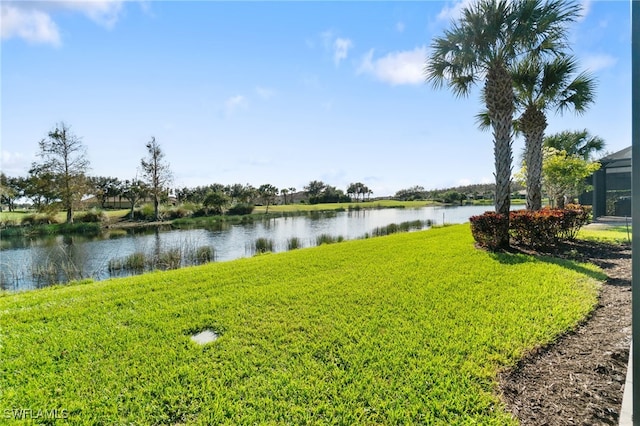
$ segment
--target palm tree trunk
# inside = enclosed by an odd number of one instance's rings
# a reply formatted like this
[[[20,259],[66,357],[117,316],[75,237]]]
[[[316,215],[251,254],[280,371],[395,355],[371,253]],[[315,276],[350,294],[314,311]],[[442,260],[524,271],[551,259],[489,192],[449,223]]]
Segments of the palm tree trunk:
[[[529,106],[520,119],[520,123],[522,127],[525,138],[526,188],[526,209],[534,211],[542,209],[542,191],[541,187],[542,171],[542,149],[544,133],[547,126],[547,122],[544,113],[533,106]]]
[[[526,186],[526,206],[527,210],[536,211],[542,209],[542,187],[541,183],[542,175],[542,150],[543,132],[536,132],[526,140],[527,148],[526,163],[527,163]]]
[[[495,207],[496,212],[503,215],[506,219],[497,230],[497,242],[498,247],[504,248],[509,246],[509,221],[512,165],[512,124],[514,108],[514,98],[511,77],[504,65],[497,64],[488,70],[484,91],[486,104],[493,130],[496,190]]]

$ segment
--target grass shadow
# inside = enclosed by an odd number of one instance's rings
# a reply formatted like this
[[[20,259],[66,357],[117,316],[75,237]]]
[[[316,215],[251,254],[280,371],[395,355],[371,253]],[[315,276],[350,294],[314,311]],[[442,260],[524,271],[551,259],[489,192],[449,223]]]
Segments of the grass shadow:
[[[581,273],[590,277],[604,282],[608,277],[604,272],[595,270],[585,265],[588,263],[594,264],[601,268],[606,268],[605,259],[621,249],[613,245],[600,243],[600,247],[597,251],[597,255],[593,253],[594,245],[598,246],[598,243],[580,241],[579,245],[575,242],[563,242],[550,251],[546,252],[532,250],[524,247],[512,246],[507,250],[499,252],[494,252],[489,254],[492,258],[502,264],[509,265],[520,264],[530,262],[543,262],[556,265]],[[598,256],[599,262],[594,261],[594,255]]]

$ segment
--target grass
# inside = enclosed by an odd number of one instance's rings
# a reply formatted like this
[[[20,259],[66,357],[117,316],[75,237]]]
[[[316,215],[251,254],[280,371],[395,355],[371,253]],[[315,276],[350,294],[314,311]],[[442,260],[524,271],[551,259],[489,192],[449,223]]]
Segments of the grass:
[[[627,228],[626,226],[616,226],[597,228],[589,227],[583,228],[578,232],[577,237],[579,239],[610,243],[619,244],[630,243],[632,238],[632,228],[631,225]]]
[[[557,335],[574,327],[594,306],[602,274],[595,267],[564,261],[513,254],[492,254],[474,248],[468,225],[455,226],[316,247],[128,278],[50,288],[0,297],[0,406],[7,409],[62,409],[72,424],[516,424],[497,397],[496,375],[500,369],[514,365],[527,351],[554,340]],[[221,336],[214,342],[201,347],[190,341],[190,335],[209,328]]]
[[[19,224],[24,217],[35,213],[34,211],[22,210],[12,212],[4,211],[0,212],[0,222],[14,221]],[[126,209],[120,209],[116,210],[102,210],[109,220],[116,221],[125,217],[129,214],[130,210]],[[60,211],[54,214],[55,220],[59,223],[64,223],[66,220],[66,212]],[[76,211],[74,214],[74,218],[82,215],[86,211]]]

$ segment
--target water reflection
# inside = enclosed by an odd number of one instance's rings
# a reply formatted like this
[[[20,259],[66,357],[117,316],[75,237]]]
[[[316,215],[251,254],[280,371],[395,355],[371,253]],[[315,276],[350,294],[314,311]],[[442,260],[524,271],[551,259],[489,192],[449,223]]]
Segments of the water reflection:
[[[412,209],[352,210],[341,212],[317,212],[239,224],[220,222],[208,224],[206,228],[173,230],[169,227],[158,227],[108,230],[102,235],[95,237],[74,236],[35,238],[3,238],[0,254],[0,286],[11,291],[43,287],[53,283],[86,278],[105,279],[111,276],[129,275],[131,271],[112,262],[124,262],[136,253],[144,256],[143,270],[170,265],[186,266],[208,258],[222,261],[251,256],[256,253],[256,240],[265,239],[274,252],[287,251],[292,244],[298,247],[308,247],[316,245],[319,236],[325,235],[335,239],[353,239],[375,234],[375,229],[411,221],[432,221],[437,224],[466,222],[470,216],[487,211],[488,207],[466,206],[449,208],[431,207]]]

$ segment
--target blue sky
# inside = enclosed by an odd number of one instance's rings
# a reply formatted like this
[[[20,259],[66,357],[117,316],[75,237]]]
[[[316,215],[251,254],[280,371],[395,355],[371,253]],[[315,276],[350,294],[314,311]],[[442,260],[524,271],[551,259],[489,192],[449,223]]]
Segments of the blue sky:
[[[420,184],[428,189],[493,181],[493,151],[491,134],[478,131],[474,117],[481,108],[477,90],[468,98],[455,98],[448,89],[436,90],[424,82],[423,70],[432,39],[443,34],[467,0],[411,2],[278,2],[52,1],[2,1],[0,170],[11,176],[25,176],[37,153],[38,143],[60,121],[66,122],[87,147],[92,175],[135,178],[146,144],[153,135],[160,144],[173,171],[175,187],[204,185],[216,182],[302,188],[314,179],[345,189],[350,182],[364,181],[378,196],[391,195],[400,189]],[[589,69],[598,80],[596,103],[584,116],[550,114],[548,133],[585,128],[606,140],[609,153],[631,145],[631,36],[629,1],[583,1],[585,15],[571,27],[571,46],[583,69]],[[516,163],[524,142],[518,138],[513,145]]]

